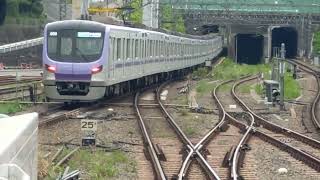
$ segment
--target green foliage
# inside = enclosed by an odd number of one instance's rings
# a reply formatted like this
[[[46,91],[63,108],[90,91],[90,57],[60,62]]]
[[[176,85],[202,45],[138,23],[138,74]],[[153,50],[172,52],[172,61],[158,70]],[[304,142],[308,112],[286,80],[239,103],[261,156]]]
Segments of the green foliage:
[[[242,93],[250,93],[251,88],[250,85],[246,84],[243,84],[239,86],[239,91]]]
[[[130,13],[128,17],[130,21],[137,23],[142,23],[142,19],[143,13],[142,5],[143,1],[141,0],[134,0],[130,2],[130,6],[135,9],[134,10],[132,13]]]
[[[314,51],[315,53],[320,55],[320,31],[316,32],[318,33],[315,33],[313,45],[314,45]]]
[[[19,15],[19,0],[9,0],[7,3],[7,10],[8,16],[14,16],[14,17]]]
[[[208,74],[209,73],[208,68],[202,67],[204,68],[200,68],[193,72],[192,75],[194,77],[201,78],[205,78]]]
[[[0,104],[0,113],[3,114],[12,114],[23,110],[26,106],[22,105],[17,102],[13,103],[3,104]]]
[[[25,16],[29,17],[38,18],[42,17],[43,7],[41,2],[43,1],[41,0],[11,0],[7,1],[7,8],[8,16],[15,17],[22,17],[20,16],[27,17]]]
[[[266,64],[253,65],[239,64],[234,63],[234,61],[228,58],[224,60],[220,65],[213,69],[212,75],[214,79],[221,80],[237,79],[243,76],[247,75],[251,75],[256,74],[260,72],[263,72],[265,76],[268,75],[270,70],[271,70],[270,65]]]
[[[301,90],[299,83],[294,79],[293,80],[292,73],[285,73],[285,77],[284,78],[285,82],[285,86],[284,90],[286,91],[284,93],[285,97],[283,98],[290,100],[296,99],[296,98],[300,96]]]
[[[168,5],[161,5],[160,8],[160,12],[162,16],[162,18],[161,18],[163,22],[161,22],[160,27],[166,29],[179,32],[184,33],[186,32],[185,23],[185,21],[182,15],[180,14],[173,15],[173,10],[171,6],[167,4]]]
[[[204,94],[210,93],[214,88],[217,85],[214,83],[212,83],[207,80],[202,80],[197,84],[196,88],[197,94],[198,92],[201,97]]]
[[[262,95],[263,95],[264,91],[263,85],[262,87],[260,84],[256,84],[258,85],[255,85],[255,90],[257,94]]]
[[[99,151],[92,152],[87,150],[78,150],[69,161],[68,165],[72,169],[77,169],[81,168],[90,178],[88,179],[101,179],[112,178],[117,177],[122,169],[123,167],[123,171],[128,172],[134,173],[136,170],[136,166],[135,162],[129,160],[129,159],[125,153],[120,151],[109,152]],[[56,169],[49,171],[49,176],[45,179],[51,179],[61,172],[65,168],[59,167]],[[71,150],[66,150],[65,150],[67,154]]]
[[[186,31],[186,30],[183,17],[180,15],[178,18],[176,26],[177,26],[176,29],[177,32],[185,33]]]
[[[194,128],[192,127],[187,127],[185,131],[187,136],[192,136],[196,134],[196,132]]]

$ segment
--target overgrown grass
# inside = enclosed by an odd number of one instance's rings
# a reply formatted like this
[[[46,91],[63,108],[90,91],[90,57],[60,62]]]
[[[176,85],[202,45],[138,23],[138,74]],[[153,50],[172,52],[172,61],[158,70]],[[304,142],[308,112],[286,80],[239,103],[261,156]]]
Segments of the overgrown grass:
[[[194,128],[192,127],[187,127],[185,130],[186,135],[190,137],[196,134],[196,132]]]
[[[262,85],[258,84],[256,84],[255,87],[255,92],[260,95],[263,95],[264,91],[264,89]]]
[[[271,69],[269,64],[250,65],[242,64],[238,64],[234,63],[234,61],[228,58],[226,58],[220,65],[213,69],[212,74],[213,78],[217,80],[222,80],[237,79],[243,76],[247,75],[251,75],[256,74],[260,72],[264,73],[265,76],[264,77],[266,78],[270,76],[269,73],[270,69]]]
[[[192,73],[192,77],[201,78],[202,79],[207,77],[209,73],[209,72],[208,68],[204,67],[198,69]]]
[[[319,54],[320,56],[320,31],[319,31],[315,33],[313,44],[314,48],[314,53]]]
[[[285,87],[284,98],[288,100],[292,100],[295,99],[300,96],[301,92],[301,88],[298,82],[292,77],[292,73],[287,72],[286,74],[285,72]],[[255,92],[260,95],[263,95],[264,91],[264,88],[260,85],[256,84],[254,88],[255,88]]]
[[[250,90],[253,88],[251,86],[244,84],[243,84],[238,87],[239,92],[244,93],[250,93]]]
[[[292,73],[285,73],[285,77],[284,78],[285,82],[285,86],[284,90],[285,90],[284,94],[284,98],[290,100],[292,100],[300,96],[301,92],[301,88],[298,82],[294,79],[293,80]]]
[[[17,102],[15,103],[10,103],[0,104],[0,114],[11,114],[22,111],[28,106],[20,104]]]
[[[118,151],[110,152],[98,151],[92,152],[88,150],[80,150],[75,153],[73,157],[69,160],[68,165],[72,170],[79,169],[85,174],[89,176],[89,179],[105,179],[117,177],[121,171],[128,173],[136,173],[136,162],[130,160],[124,152]],[[53,179],[58,173],[63,171],[64,167],[59,167],[54,170],[51,170],[48,177],[45,179]]]
[[[183,109],[179,111],[182,117],[183,116],[188,116],[189,115],[189,111],[185,109]]]
[[[197,93],[201,96],[201,95],[209,93],[213,90],[216,85],[216,83],[210,83],[210,80],[206,79],[208,80],[202,80],[197,84],[196,89]]]

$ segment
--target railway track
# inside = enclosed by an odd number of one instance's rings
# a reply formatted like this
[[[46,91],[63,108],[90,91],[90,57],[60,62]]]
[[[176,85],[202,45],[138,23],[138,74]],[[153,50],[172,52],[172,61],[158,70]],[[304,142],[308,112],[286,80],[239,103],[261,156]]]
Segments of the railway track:
[[[228,123],[226,112],[221,108],[221,121],[213,127],[198,143],[194,144],[191,141],[184,133],[172,117],[168,112],[160,99],[161,90],[167,85],[165,83],[158,88],[156,99],[161,111],[165,118],[157,119],[158,121],[163,120],[163,121],[167,120],[170,126],[178,137],[180,142],[174,146],[179,149],[171,150],[171,153],[177,151],[177,152],[181,151],[181,147],[184,150],[183,161],[182,161],[181,155],[174,155],[175,158],[178,157],[178,159],[163,161],[163,156],[172,157],[168,151],[166,152],[161,149],[157,141],[148,132],[154,133],[154,129],[148,127],[153,125],[149,123],[146,123],[146,119],[142,114],[143,111],[139,105],[139,98],[140,94],[137,94],[135,98],[135,109],[139,118],[139,125],[143,136],[144,142],[154,170],[156,179],[167,179],[175,177],[177,179],[226,179],[230,177],[238,178],[240,163],[239,163],[243,156],[242,147],[248,140],[253,129],[253,116],[249,115],[247,119],[249,126],[245,123],[233,124],[231,128],[225,127]],[[211,140],[221,132],[223,141],[228,140],[235,144],[232,158],[227,161],[227,168],[217,170],[222,172],[223,176],[220,177],[213,168],[220,167],[215,163],[222,164],[225,156],[225,152],[219,154],[220,156],[217,155],[221,149],[222,146],[216,146],[215,141]],[[210,156],[206,154],[208,150],[213,150]],[[239,133],[238,128],[239,127],[243,130],[244,134]],[[179,164],[181,164],[180,170],[176,168]]]
[[[55,112],[51,114],[46,116],[47,117],[41,117],[39,122],[39,126],[42,127],[48,126],[48,125],[63,121],[68,119],[72,117],[74,117],[78,115],[85,110],[82,109],[84,108],[78,108],[68,111],[63,111]]]
[[[37,81],[41,81],[42,79],[42,77],[38,76],[22,76],[21,75],[20,80],[16,80],[16,77],[14,76],[0,76],[0,86],[9,85],[19,83],[19,84],[24,83],[28,83]]]
[[[219,131],[213,142],[216,142],[212,145],[209,145],[208,149],[212,151],[216,154],[220,153],[220,160],[213,162],[218,170],[220,177],[224,179],[238,179],[240,176],[240,169],[243,159],[245,152],[244,148],[246,143],[250,140],[252,134],[254,122],[254,118],[250,113],[246,113],[247,118],[239,118],[242,120],[237,119],[233,117],[227,112],[226,107],[218,97],[220,96],[218,92],[223,86],[233,81],[227,81],[218,85],[212,92],[212,96],[216,103],[220,113],[222,117],[220,123]],[[219,142],[224,142],[218,139],[222,139],[226,142],[224,146],[228,148],[221,148],[221,145],[219,145]],[[229,132],[224,130],[228,125],[232,135],[224,133]],[[226,100],[226,98],[223,99]]]
[[[9,88],[6,88],[0,89],[0,97],[2,101],[9,101],[18,99],[22,99],[22,100],[30,97],[30,93],[29,86],[21,86],[17,88],[13,87]],[[43,93],[41,88],[36,90],[36,95],[37,97]]]
[[[250,112],[254,116],[255,120],[255,125],[257,128],[254,134],[261,139],[277,147],[282,150],[287,152],[293,157],[298,160],[303,161],[307,165],[320,173],[320,155],[319,150],[320,146],[320,142],[304,135],[286,128],[282,127],[271,122],[259,116],[254,112],[240,99],[236,93],[236,88],[241,84],[256,78],[256,76],[252,76],[250,77],[246,77],[240,80],[233,85],[231,92],[233,97],[237,102],[245,111]],[[284,142],[280,139],[284,137],[288,138],[291,141]]]
[[[166,140],[162,142],[153,137],[149,135],[147,129],[151,127],[152,123],[149,123],[149,126],[146,126],[146,119],[141,114],[141,109],[139,106],[139,93],[137,93],[135,100],[135,109],[139,118],[139,125],[142,132],[143,137],[145,145],[149,153],[148,154],[151,158],[152,165],[155,172],[155,178],[158,179],[172,179],[170,178],[183,179],[188,173],[195,177],[200,178],[220,179],[215,172],[209,165],[201,153],[195,147],[187,137],[164,107],[160,100],[160,95],[161,89],[167,84],[163,84],[157,91],[156,101],[160,106],[160,110],[157,106],[159,115],[159,111],[162,115],[162,119],[157,119],[157,121],[163,120],[162,124],[163,123],[167,124],[168,128],[166,130],[160,129],[166,134],[170,132],[168,132],[169,128],[171,133],[173,133],[176,138],[173,143]],[[183,156],[181,150],[188,153],[184,153],[187,160],[183,161],[182,162]],[[166,144],[171,144],[172,148],[168,147],[161,149]],[[197,159],[197,163],[191,163],[191,158]],[[192,171],[188,171],[190,166],[193,166]],[[198,169],[200,171],[194,171],[194,169]],[[159,157],[162,158],[161,162]],[[151,134],[155,132],[152,131]],[[166,161],[162,160],[166,159]]]
[[[311,67],[307,64],[297,60],[285,60],[291,64],[299,66],[299,68],[311,74],[315,77],[317,84],[317,89],[316,96],[311,104],[311,119],[313,124],[318,132],[320,132],[320,120],[319,113],[317,113],[317,107],[319,107],[320,97],[320,80],[319,75],[320,77],[320,71]]]

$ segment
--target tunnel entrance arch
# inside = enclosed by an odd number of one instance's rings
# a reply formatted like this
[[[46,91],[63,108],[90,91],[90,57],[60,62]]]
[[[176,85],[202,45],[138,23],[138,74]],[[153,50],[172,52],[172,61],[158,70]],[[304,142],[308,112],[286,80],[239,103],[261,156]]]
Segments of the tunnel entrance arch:
[[[272,57],[274,57],[276,53],[275,50],[276,48],[280,48],[281,47],[281,43],[285,43],[286,49],[286,58],[294,58],[297,56],[298,44],[298,34],[297,30],[293,27],[279,27],[277,28],[273,28],[272,31],[272,41],[271,45],[272,47],[271,49],[272,53]]]
[[[246,64],[252,64],[250,65],[262,63],[261,62],[263,58],[264,42],[264,36],[259,34],[237,34],[235,37],[235,55],[236,61],[237,63]]]

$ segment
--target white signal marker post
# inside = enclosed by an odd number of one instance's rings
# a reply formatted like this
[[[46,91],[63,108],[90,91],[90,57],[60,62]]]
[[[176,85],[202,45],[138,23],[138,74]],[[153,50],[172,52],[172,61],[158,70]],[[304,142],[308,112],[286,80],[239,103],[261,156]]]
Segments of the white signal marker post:
[[[280,79],[280,110],[285,110],[284,101],[284,79],[285,69],[285,65],[284,61],[286,52],[285,48],[285,44],[283,42],[281,45],[281,58],[279,71]]]
[[[97,124],[98,124],[96,120],[81,120],[81,124],[82,140],[82,146],[95,146],[96,144],[96,140]]]

